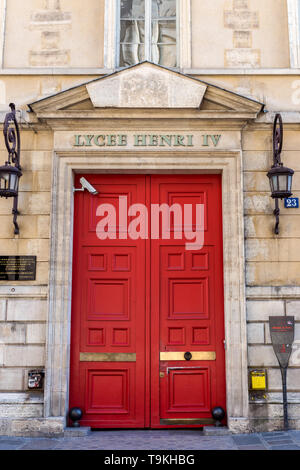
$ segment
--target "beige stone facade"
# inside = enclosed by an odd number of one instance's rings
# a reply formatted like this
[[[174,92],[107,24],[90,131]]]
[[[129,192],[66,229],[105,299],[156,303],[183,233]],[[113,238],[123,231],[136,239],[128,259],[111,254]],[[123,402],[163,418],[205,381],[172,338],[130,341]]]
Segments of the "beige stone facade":
[[[270,315],[293,315],[296,321],[295,341],[288,374],[288,390],[290,426],[300,430],[300,278],[300,209],[285,209],[280,201],[280,235],[274,235],[274,207],[266,175],[272,163],[272,126],[276,111],[282,114],[284,125],[283,163],[294,170],[293,195],[300,198],[300,71],[297,60],[299,45],[296,32],[299,19],[298,2],[291,0],[178,0],[179,31],[177,47],[179,52],[178,67],[172,71],[147,62],[120,72],[116,62],[117,0],[87,0],[84,7],[80,0],[0,0],[0,114],[2,123],[10,101],[16,104],[22,142],[21,162],[23,173],[20,183],[19,208],[20,235],[14,236],[11,212],[11,200],[0,199],[0,255],[37,255],[37,275],[35,281],[8,283],[0,280],[0,435],[53,435],[62,433],[66,423],[68,400],[72,264],[73,176],[75,171],[156,173],[165,172],[222,172],[223,202],[227,406],[229,427],[233,432],[281,429],[282,425],[282,402],[280,370],[271,345],[268,320]],[[136,148],[131,137],[136,134],[156,135],[163,132],[176,135],[193,134],[195,146],[191,148],[169,150],[153,147]],[[76,146],[75,135],[96,135],[100,132],[106,135],[126,134],[132,143],[125,149],[120,146]],[[249,393],[248,372],[258,368],[267,369],[268,385],[264,398]],[[45,369],[45,386],[42,392],[30,392],[27,386],[28,370]],[[222,135],[221,141],[203,146],[203,135]],[[7,156],[4,140],[0,140],[0,157],[3,165]]]

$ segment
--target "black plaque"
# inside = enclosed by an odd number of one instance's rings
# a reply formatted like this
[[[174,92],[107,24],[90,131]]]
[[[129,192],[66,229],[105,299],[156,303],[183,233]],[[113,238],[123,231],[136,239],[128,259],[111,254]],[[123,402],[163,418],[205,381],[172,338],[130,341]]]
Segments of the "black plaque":
[[[32,281],[36,280],[36,256],[0,256],[0,281]]]

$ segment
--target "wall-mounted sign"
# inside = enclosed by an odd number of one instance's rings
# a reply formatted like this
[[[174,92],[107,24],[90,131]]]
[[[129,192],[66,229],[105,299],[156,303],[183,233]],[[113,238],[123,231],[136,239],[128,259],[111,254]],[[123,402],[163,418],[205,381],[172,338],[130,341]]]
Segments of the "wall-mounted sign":
[[[288,365],[289,360],[292,350],[292,346],[294,339],[294,317],[288,316],[276,316],[272,317],[269,317],[270,331],[271,339],[274,351],[281,367],[286,368]]]
[[[172,148],[193,147],[195,146],[195,135],[191,134],[126,134],[106,134],[98,133],[96,134],[78,134],[74,136],[73,146],[76,147],[145,147]],[[201,134],[200,136],[196,135],[198,141],[200,137],[200,142],[197,142],[197,146],[217,148],[223,135],[219,134]]]
[[[43,383],[45,374],[43,370],[33,370],[28,372],[28,389],[33,390],[39,390],[43,388]]]
[[[253,390],[266,390],[267,387],[266,382],[266,370],[254,370],[250,371],[250,389]]]
[[[32,281],[36,280],[36,256],[0,256],[0,281]]]
[[[296,198],[285,198],[284,200],[284,204],[285,208],[299,208],[299,198],[295,197]]]
[[[276,317],[274,316],[269,318],[270,333],[274,351],[278,360],[280,367],[282,378],[283,403],[284,419],[284,429],[288,430],[288,411],[287,388],[287,370],[290,356],[292,351],[292,347],[294,339],[294,317],[290,316],[280,316]]]

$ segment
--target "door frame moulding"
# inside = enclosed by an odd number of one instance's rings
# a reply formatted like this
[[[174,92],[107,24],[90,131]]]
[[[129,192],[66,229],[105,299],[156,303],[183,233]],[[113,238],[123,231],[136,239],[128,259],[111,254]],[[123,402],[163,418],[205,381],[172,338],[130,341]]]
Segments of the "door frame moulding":
[[[242,170],[242,153],[239,149],[235,151],[167,152],[159,155],[154,152],[121,152],[111,151],[106,153],[81,151],[54,151],[53,163],[51,230],[51,242],[48,325],[46,367],[45,400],[45,418],[67,416],[69,395],[71,308],[73,241],[73,187],[74,173],[167,173],[222,173],[223,252],[224,292],[224,308],[226,351],[226,390],[228,427],[235,432],[245,432],[249,429],[248,414],[249,407],[248,400],[247,351],[244,255],[243,189]]]

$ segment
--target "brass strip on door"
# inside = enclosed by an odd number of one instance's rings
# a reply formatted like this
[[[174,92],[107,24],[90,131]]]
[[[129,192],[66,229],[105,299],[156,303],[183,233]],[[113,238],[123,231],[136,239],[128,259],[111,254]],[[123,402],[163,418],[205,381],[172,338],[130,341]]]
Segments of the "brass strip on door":
[[[90,353],[86,352],[84,353],[80,353],[80,362],[136,362],[136,353]]]
[[[187,425],[185,426],[192,425],[208,425],[213,424],[215,423],[214,419],[210,418],[205,418],[201,419],[160,419],[160,424],[163,425]]]
[[[194,361],[215,361],[216,359],[216,352],[212,351],[191,351],[192,358],[189,360]],[[160,352],[160,360],[163,361],[183,361],[187,362],[184,356],[186,352]]]

